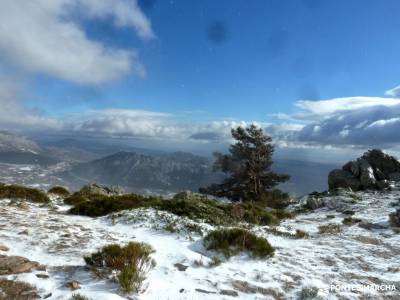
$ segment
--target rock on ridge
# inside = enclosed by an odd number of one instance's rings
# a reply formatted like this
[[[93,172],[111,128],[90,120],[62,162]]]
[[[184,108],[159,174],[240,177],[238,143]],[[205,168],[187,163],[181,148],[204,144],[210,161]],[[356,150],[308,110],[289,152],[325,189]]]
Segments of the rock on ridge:
[[[378,149],[374,149],[366,152],[359,158],[355,160],[347,162],[341,169],[335,169],[330,172],[328,178],[329,189],[344,188],[350,188],[354,191],[363,190],[382,190],[389,187],[389,181],[400,181],[400,162],[394,157],[389,155]]]

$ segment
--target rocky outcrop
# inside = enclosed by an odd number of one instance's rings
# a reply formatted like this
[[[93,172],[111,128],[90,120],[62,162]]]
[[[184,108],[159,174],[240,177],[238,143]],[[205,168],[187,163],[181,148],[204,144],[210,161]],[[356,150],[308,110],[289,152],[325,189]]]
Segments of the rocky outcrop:
[[[330,171],[328,179],[329,189],[346,188],[350,188],[354,191],[363,190],[383,190],[389,186],[389,181],[400,181],[400,162],[394,157],[386,154],[380,150],[374,149],[363,154],[363,156],[353,161],[346,163],[341,169],[337,169]]]
[[[40,264],[23,257],[17,256],[10,256],[0,255],[0,275],[6,275],[24,273],[31,272],[31,271],[40,267]]]
[[[359,190],[361,186],[360,180],[351,173],[350,172],[345,170],[335,169],[330,172],[328,177],[328,181],[329,189],[343,188],[347,188],[349,187],[353,190]]]
[[[80,194],[85,195],[91,195],[95,194],[97,195],[114,196],[123,194],[125,192],[119,187],[112,186],[110,187],[106,186],[97,184],[95,183],[90,183],[92,184],[85,185],[79,192]]]
[[[400,227],[400,209],[397,209],[397,210],[389,215],[390,223],[393,227]]]

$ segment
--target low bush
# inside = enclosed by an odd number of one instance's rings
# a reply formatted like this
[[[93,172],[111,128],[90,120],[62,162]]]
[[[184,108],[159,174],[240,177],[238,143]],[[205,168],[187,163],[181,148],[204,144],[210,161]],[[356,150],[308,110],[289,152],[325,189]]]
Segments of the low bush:
[[[202,196],[196,195],[189,195],[182,193],[183,194],[178,194],[172,199],[167,199],[160,202],[155,208],[167,211],[180,216],[184,216],[196,221],[202,221],[214,225],[231,225],[240,222],[245,222],[260,225],[265,225],[278,224],[280,219],[287,218],[291,215],[282,210],[268,209],[258,204],[249,202],[241,203],[224,203],[217,201],[208,199]]]
[[[170,212],[176,215],[181,216],[187,217],[192,220],[203,221],[210,224],[217,225],[230,224],[228,223],[234,222],[233,216],[227,213],[226,204],[221,203],[216,201],[206,199],[202,197],[180,197],[179,194],[172,199],[167,199],[162,201],[158,204],[156,208],[161,210]]]
[[[80,203],[81,202],[86,202],[90,200],[88,198],[83,196],[77,192],[70,195],[64,199],[64,203],[70,205],[76,205]]]
[[[48,190],[48,193],[54,194],[62,197],[66,197],[70,195],[70,192],[65,188],[61,186],[55,186]]]
[[[309,236],[310,235],[306,232],[302,230],[298,229],[296,229],[295,238],[300,239],[304,238],[308,238]]]
[[[35,287],[28,283],[16,280],[13,280],[4,278],[0,278],[0,300],[24,300],[39,299],[40,297]]]
[[[68,299],[71,300],[90,300],[89,298],[80,294],[74,294]]]
[[[76,193],[65,199],[65,204],[75,205],[68,212],[72,214],[83,215],[94,217],[103,216],[112,213],[117,212],[128,209],[133,209],[143,207],[153,207],[158,204],[161,200],[157,198],[150,197],[146,197],[139,195],[133,194],[129,194],[118,196],[93,195],[89,196],[84,196]]]
[[[135,292],[138,293],[141,289],[147,274],[152,267],[154,267],[155,263],[151,256],[154,251],[150,245],[144,243],[130,242],[130,243],[122,247],[116,244],[112,244],[105,246],[98,251],[89,256],[84,257],[86,264],[94,268],[97,274],[105,271],[109,274],[114,273],[122,290],[127,293]]]
[[[358,223],[362,222],[362,220],[358,218],[354,218],[350,216],[346,217],[345,217],[342,222],[345,226],[346,225],[350,226],[355,224]]]
[[[73,194],[64,200],[65,204],[75,205],[68,211],[72,214],[85,215],[94,217],[101,216],[127,209],[131,209],[151,207],[158,210],[170,212],[178,216],[183,216],[195,221],[204,222],[214,225],[231,225],[240,222],[245,222],[260,225],[265,225],[278,224],[280,219],[291,217],[291,215],[283,210],[267,208],[255,203],[223,203],[218,201],[210,200],[202,196],[195,194],[182,193],[178,194],[172,199],[163,199],[159,197],[146,197],[133,194],[129,194],[117,196],[93,195],[83,195],[78,192]]]
[[[4,186],[0,186],[0,198],[16,199],[20,199],[25,200],[30,202],[43,203],[49,203],[50,201],[49,197],[42,191],[41,191],[37,189],[25,187],[17,185],[2,185]]]
[[[263,193],[257,201],[268,207],[278,209],[282,209],[287,207],[290,203],[291,198],[290,198],[289,194],[281,191],[282,190],[277,189],[273,189],[273,190],[266,192]]]
[[[218,256],[214,256],[210,259],[212,260],[210,261],[208,266],[211,267],[215,267],[221,265],[222,261]]]
[[[328,224],[324,225],[321,225],[318,227],[320,235],[321,234],[337,234],[341,232],[342,230],[341,226],[337,224]]]
[[[274,252],[274,249],[269,243],[266,239],[257,236],[249,231],[239,228],[235,228],[231,229],[223,229],[215,230],[211,232],[205,237],[204,242],[205,247],[209,250],[215,250],[220,251],[227,257],[234,255],[241,252],[248,252],[254,257],[262,258],[272,256]]]

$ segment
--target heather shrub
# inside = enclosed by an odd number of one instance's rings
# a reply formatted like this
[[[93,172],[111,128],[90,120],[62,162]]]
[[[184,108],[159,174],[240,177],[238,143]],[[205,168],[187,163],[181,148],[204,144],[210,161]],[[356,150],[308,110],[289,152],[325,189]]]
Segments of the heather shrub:
[[[229,257],[237,254],[241,252],[248,252],[251,256],[260,258],[264,258],[273,255],[274,249],[269,243],[266,239],[257,236],[249,231],[239,228],[233,228],[231,229],[221,229],[215,230],[211,232],[205,237],[204,242],[205,247],[209,250],[214,250],[222,252],[226,257]]]
[[[136,292],[136,293],[140,292],[147,274],[155,264],[154,260],[151,258],[151,254],[155,252],[150,245],[143,243],[131,242],[126,245],[122,246],[115,244],[106,245],[96,252],[84,258],[86,264],[94,268],[96,273],[99,274],[105,271],[110,274],[114,272],[116,274],[116,278],[122,290],[127,293]]]
[[[340,225],[336,224],[328,224],[324,225],[321,225],[318,227],[320,235],[321,234],[337,234],[341,232],[342,230]]]
[[[4,185],[0,186],[0,198],[16,199],[20,199],[32,202],[41,203],[48,203],[51,201],[48,197],[44,192],[37,189],[22,186],[16,185]]]
[[[61,186],[55,186],[48,190],[48,193],[54,194],[62,197],[66,197],[70,195],[70,192],[65,188]]]

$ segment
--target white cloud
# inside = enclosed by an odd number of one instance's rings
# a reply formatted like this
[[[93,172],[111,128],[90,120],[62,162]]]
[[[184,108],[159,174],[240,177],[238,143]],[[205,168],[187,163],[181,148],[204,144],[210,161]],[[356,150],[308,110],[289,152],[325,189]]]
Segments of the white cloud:
[[[268,135],[271,135],[276,143],[285,147],[289,145],[288,140],[291,140],[290,136],[299,131],[304,126],[297,124],[280,124],[249,122],[233,120],[221,120],[206,122],[202,122],[188,121],[180,115],[176,115],[165,113],[140,110],[118,109],[105,109],[77,115],[69,118],[66,124],[66,128],[77,134],[88,134],[100,137],[129,138],[137,138],[163,141],[170,143],[176,142],[183,143],[228,143],[232,141],[231,133],[231,129],[240,126],[247,126],[252,123],[262,127]]]
[[[390,98],[368,97],[348,97],[317,101],[301,101],[295,104],[303,110],[299,113],[291,116],[293,118],[298,117],[302,122],[306,119],[310,120],[304,127],[291,137],[300,142],[306,142],[324,145],[359,146],[368,147],[390,147],[400,142],[400,135],[397,134],[400,130],[400,99]]]
[[[45,116],[35,111],[26,109],[22,103],[18,101],[20,92],[22,92],[18,84],[3,77],[0,77],[0,126],[4,129],[61,129],[63,125],[59,121]]]
[[[98,41],[89,39],[81,26],[73,20],[73,15],[77,8],[82,12],[86,12],[85,16],[91,18],[112,18],[117,26],[125,26],[134,28],[140,37],[146,39],[154,37],[149,20],[144,15],[139,8],[136,1],[112,0],[95,1],[91,0],[1,0],[0,5],[0,56],[2,61],[15,66],[24,71],[35,73],[40,73],[83,84],[96,84],[115,79],[132,71],[141,76],[145,76],[145,69],[138,59],[137,53],[133,50],[119,49],[108,46]]]
[[[177,138],[182,136],[182,133],[185,129],[175,123],[172,115],[165,113],[155,112],[140,110],[112,109],[107,109],[103,110],[92,111],[83,115],[79,115],[69,121],[69,126],[73,131],[94,134],[92,135],[111,137],[128,137],[151,138]]]
[[[377,97],[344,97],[342,98],[336,98],[327,100],[313,101],[304,101],[304,100],[296,102],[295,105],[305,111],[305,113],[310,114],[321,116],[325,116],[331,114],[344,111],[352,111],[366,108],[371,107],[382,106],[389,107],[394,106],[400,104],[400,99],[387,98]]]
[[[400,98],[400,85],[396,87],[386,91],[385,94],[386,95],[390,97],[399,98]]]
[[[116,26],[127,27],[133,27],[141,38],[146,39],[154,38],[155,36],[152,30],[150,21],[148,20],[139,7],[136,0],[118,0],[120,1],[112,0],[77,0],[87,11],[89,17],[98,18],[106,18],[110,16],[114,17]]]

